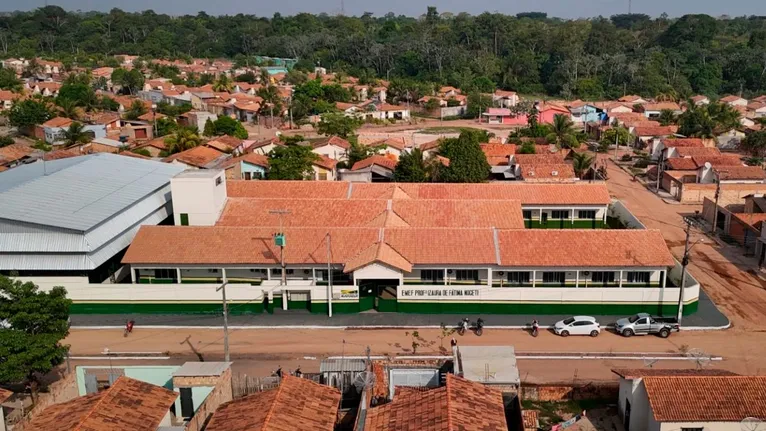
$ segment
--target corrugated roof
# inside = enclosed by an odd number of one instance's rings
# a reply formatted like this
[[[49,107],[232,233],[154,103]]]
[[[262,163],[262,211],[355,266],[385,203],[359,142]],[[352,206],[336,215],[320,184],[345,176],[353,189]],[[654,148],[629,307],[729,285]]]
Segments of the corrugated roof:
[[[322,360],[320,364],[320,373],[329,372],[339,372],[343,371],[348,372],[360,372],[366,369],[365,361],[361,359],[348,359],[328,358]]]
[[[16,182],[15,186],[0,193],[0,218],[79,231],[87,231],[129,207],[150,194],[168,184],[171,177],[183,170],[183,167],[103,153],[84,156],[79,163],[70,163],[47,175],[41,175],[40,163],[18,167],[13,171],[30,167],[31,171],[24,182]]]

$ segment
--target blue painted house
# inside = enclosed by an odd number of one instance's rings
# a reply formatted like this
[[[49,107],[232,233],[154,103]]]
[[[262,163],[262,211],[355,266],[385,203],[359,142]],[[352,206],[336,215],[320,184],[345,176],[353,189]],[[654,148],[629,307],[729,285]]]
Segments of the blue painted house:
[[[242,156],[227,160],[224,164],[218,167],[225,170],[226,178],[232,180],[255,180],[264,179],[268,172],[269,164],[268,157],[261,154],[249,153]]]
[[[576,125],[583,125],[590,122],[599,122],[603,119],[602,116],[603,110],[591,104],[585,103],[580,104],[574,104],[569,107],[572,122]]]

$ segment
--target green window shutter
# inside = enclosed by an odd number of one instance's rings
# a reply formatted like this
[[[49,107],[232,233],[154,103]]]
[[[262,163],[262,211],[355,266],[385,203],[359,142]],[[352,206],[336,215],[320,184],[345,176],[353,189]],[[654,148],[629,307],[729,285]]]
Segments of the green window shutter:
[[[183,213],[181,214],[180,215],[180,222],[182,226],[187,226],[189,225],[189,221],[188,214],[184,213]]]

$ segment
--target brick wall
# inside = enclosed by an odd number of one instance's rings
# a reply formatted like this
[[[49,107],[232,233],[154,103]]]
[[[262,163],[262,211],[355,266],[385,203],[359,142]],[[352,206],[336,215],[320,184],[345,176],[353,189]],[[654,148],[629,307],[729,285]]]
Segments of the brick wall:
[[[37,415],[51,405],[62,403],[73,399],[79,396],[76,379],[76,373],[72,371],[61,379],[48,386],[47,392],[42,392],[38,394],[37,404],[28,412],[25,418],[16,424],[13,429],[15,431],[24,431],[26,425]]]
[[[612,382],[596,385],[591,384],[580,386],[526,385],[522,385],[521,392],[521,398],[526,400],[541,401],[565,401],[569,400],[608,399],[617,399],[618,395],[619,386],[617,382]]]
[[[232,394],[232,375],[230,367],[219,377],[175,377],[173,380],[176,386],[177,379],[185,381],[187,384],[181,386],[193,386],[198,385],[209,386],[212,379],[217,382],[213,390],[207,397],[197,411],[195,415],[186,425],[185,431],[201,431],[207,423],[210,417],[220,405],[233,399]]]
[[[720,201],[729,202],[740,200],[744,201],[744,196],[751,194],[766,193],[766,184],[727,184],[725,183],[721,185]],[[683,184],[683,190],[681,196],[680,202],[687,204],[698,204],[703,202],[704,198],[715,199],[716,184]]]

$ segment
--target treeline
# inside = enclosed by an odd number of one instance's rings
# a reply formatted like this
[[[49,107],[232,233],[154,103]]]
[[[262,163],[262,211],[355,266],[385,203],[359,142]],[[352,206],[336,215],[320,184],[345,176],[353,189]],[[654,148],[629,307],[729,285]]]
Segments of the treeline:
[[[300,58],[299,69],[310,70],[317,64],[363,78],[410,78],[418,82],[432,82],[466,88],[486,88],[488,83],[523,93],[589,99],[615,98],[627,93],[677,100],[700,92],[712,96],[742,92],[744,96],[766,93],[766,17],[746,17],[718,19],[705,15],[689,15],[676,19],[635,14],[579,20],[554,19],[540,13],[509,15],[486,13],[479,15],[440,13],[432,6],[419,18],[388,14],[380,18],[368,13],[358,17],[299,14],[295,16],[264,18],[247,15],[213,16],[202,14],[173,17],[148,11],[130,14],[115,8],[108,13],[73,13],[52,5],[37,10],[0,16],[0,55],[19,57],[41,56],[79,65],[107,64],[115,54],[136,54],[148,57],[182,58],[201,57],[230,57],[241,65],[254,65],[256,55]]]

